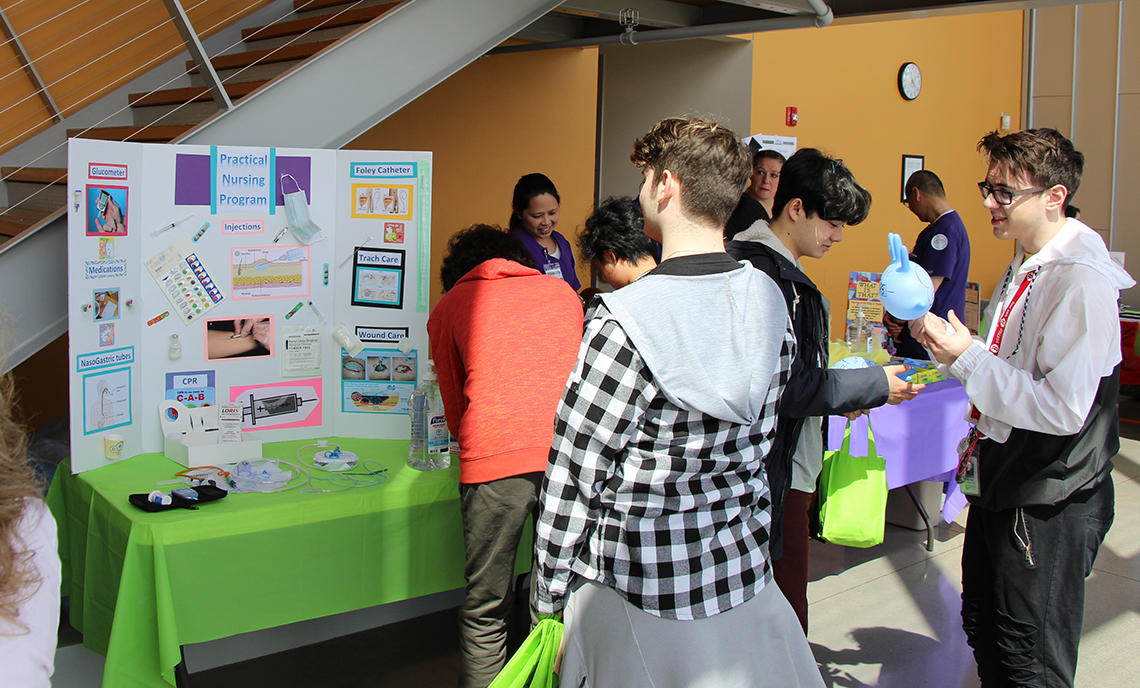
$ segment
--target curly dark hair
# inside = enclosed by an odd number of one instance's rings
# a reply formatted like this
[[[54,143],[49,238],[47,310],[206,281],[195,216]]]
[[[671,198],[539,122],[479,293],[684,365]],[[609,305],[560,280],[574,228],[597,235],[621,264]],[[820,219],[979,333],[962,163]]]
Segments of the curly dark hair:
[[[644,234],[644,220],[640,206],[636,199],[629,197],[611,197],[602,202],[585,222],[585,229],[578,236],[578,247],[582,259],[587,262],[602,259],[606,251],[611,251],[616,259],[635,264],[641,259],[655,254],[656,243]]]
[[[838,159],[830,157],[816,149],[804,148],[792,155],[782,169],[779,184],[773,200],[773,217],[779,217],[787,203],[796,198],[801,199],[806,215],[814,215],[828,221],[841,221],[849,225],[857,225],[867,218],[872,201],[870,192],[859,185],[850,170]]]
[[[474,224],[458,232],[449,240],[440,269],[440,278],[445,294],[465,275],[480,264],[490,259],[499,258],[513,261],[528,267],[537,269],[534,259],[523,243],[496,225]]]

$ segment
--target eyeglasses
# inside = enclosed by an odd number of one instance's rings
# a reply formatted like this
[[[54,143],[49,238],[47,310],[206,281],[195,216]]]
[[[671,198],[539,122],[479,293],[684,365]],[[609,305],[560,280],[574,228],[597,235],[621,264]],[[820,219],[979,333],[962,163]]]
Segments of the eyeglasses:
[[[984,200],[992,195],[998,204],[1004,206],[1008,206],[1012,204],[1014,198],[1018,196],[1042,192],[1046,190],[1044,187],[1036,187],[1014,191],[1003,189],[996,189],[988,181],[978,182],[978,187]]]

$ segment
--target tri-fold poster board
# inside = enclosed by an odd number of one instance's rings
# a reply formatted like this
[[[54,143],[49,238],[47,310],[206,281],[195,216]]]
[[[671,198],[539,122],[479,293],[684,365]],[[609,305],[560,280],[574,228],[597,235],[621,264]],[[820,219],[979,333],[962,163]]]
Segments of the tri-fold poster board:
[[[407,401],[426,365],[431,205],[431,153],[142,144],[73,139],[68,144],[68,241],[71,467],[77,473],[110,463],[103,440],[122,438],[121,458],[164,450],[159,410],[165,399],[191,406],[242,403],[244,431],[266,441],[338,436],[401,440],[408,437]],[[367,347],[351,357],[330,334],[337,323],[345,323]]]

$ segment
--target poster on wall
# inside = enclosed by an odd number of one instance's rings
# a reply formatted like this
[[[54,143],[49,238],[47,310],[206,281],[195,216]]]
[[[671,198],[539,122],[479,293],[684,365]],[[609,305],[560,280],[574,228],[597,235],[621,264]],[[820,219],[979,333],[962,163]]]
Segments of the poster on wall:
[[[146,261],[146,267],[175,311],[186,325],[202,316],[226,298],[194,250],[188,238],[184,237],[177,242],[167,247]]]
[[[117,236],[128,236],[128,187],[105,185],[87,185],[87,219],[86,232],[88,236],[98,237]]]
[[[410,336],[409,327],[382,327],[356,326],[355,331],[356,336],[364,343],[389,343],[398,344],[404,339]]]
[[[210,370],[174,372],[166,373],[166,400],[177,401],[190,408],[216,405],[215,371]]]
[[[267,358],[275,355],[274,318],[272,314],[230,318],[206,319],[205,324],[205,349],[207,362],[234,359],[248,360],[254,358]]]
[[[68,175],[78,192],[67,212],[69,351],[75,364],[68,381],[73,469],[77,473],[107,464],[106,436],[122,436],[123,458],[164,450],[158,408],[169,399],[193,406],[241,403],[243,427],[269,443],[333,436],[367,439],[407,439],[407,400],[423,367],[429,299],[431,152],[331,150],[149,144],[73,139],[68,143]],[[341,346],[330,333],[338,322],[366,329],[366,351],[345,370]],[[313,225],[325,229],[322,240],[306,243],[291,220],[300,202]],[[342,399],[326,408],[324,399]]]
[[[231,299],[242,300],[273,298],[306,297],[310,295],[309,246],[259,246],[234,248],[231,252]]]
[[[396,219],[406,220],[411,219],[412,207],[414,200],[414,186],[407,184],[387,183],[353,184],[353,196],[355,200],[352,217],[359,218]]]
[[[127,367],[111,370],[95,372],[83,376],[83,420],[84,434],[91,434],[129,425],[131,421],[131,369]]]
[[[322,380],[317,378],[268,384],[235,386],[230,388],[230,402],[242,404],[243,410],[242,426],[244,430],[262,430],[320,426],[322,422]]]
[[[405,237],[405,222],[384,222],[383,243],[395,243],[400,244],[404,243]]]
[[[401,249],[370,249],[361,247],[356,249],[353,271],[352,305],[385,308],[403,308],[403,301],[405,258],[405,251]]]
[[[341,393],[342,411],[349,413],[389,413],[406,414],[408,410],[408,398],[416,386],[417,373],[416,366],[417,355],[415,351],[404,353],[396,349],[366,348],[354,358],[342,349],[341,370]]]
[[[245,212],[255,210],[273,213],[273,206],[270,202],[274,186],[273,182],[276,150],[263,148],[243,148],[224,146],[211,147],[211,164],[214,171],[211,214],[229,211]]]
[[[117,288],[105,288],[93,291],[94,315],[94,320],[97,322],[115,320],[120,317],[120,290]]]

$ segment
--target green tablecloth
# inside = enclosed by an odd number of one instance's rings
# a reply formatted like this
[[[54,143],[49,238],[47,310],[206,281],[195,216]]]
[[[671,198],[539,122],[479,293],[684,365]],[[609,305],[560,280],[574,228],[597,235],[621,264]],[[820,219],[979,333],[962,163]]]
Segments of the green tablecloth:
[[[103,687],[175,685],[173,668],[181,660],[180,646],[463,587],[464,548],[458,498],[458,468],[426,474],[406,467],[407,442],[337,438],[343,449],[377,460],[390,471],[384,485],[340,493],[304,494],[297,490],[272,494],[236,494],[198,509],[147,513],[128,504],[129,493],[147,493],[182,467],[158,454],[143,455],[76,475],[62,464],[49,492],[48,503],[59,524],[60,549],[64,564],[64,594],[71,594],[71,624],[84,635],[84,646],[106,657]],[[265,444],[265,456],[294,461],[296,450],[308,441]],[[519,570],[529,570],[529,538],[520,546]]]

